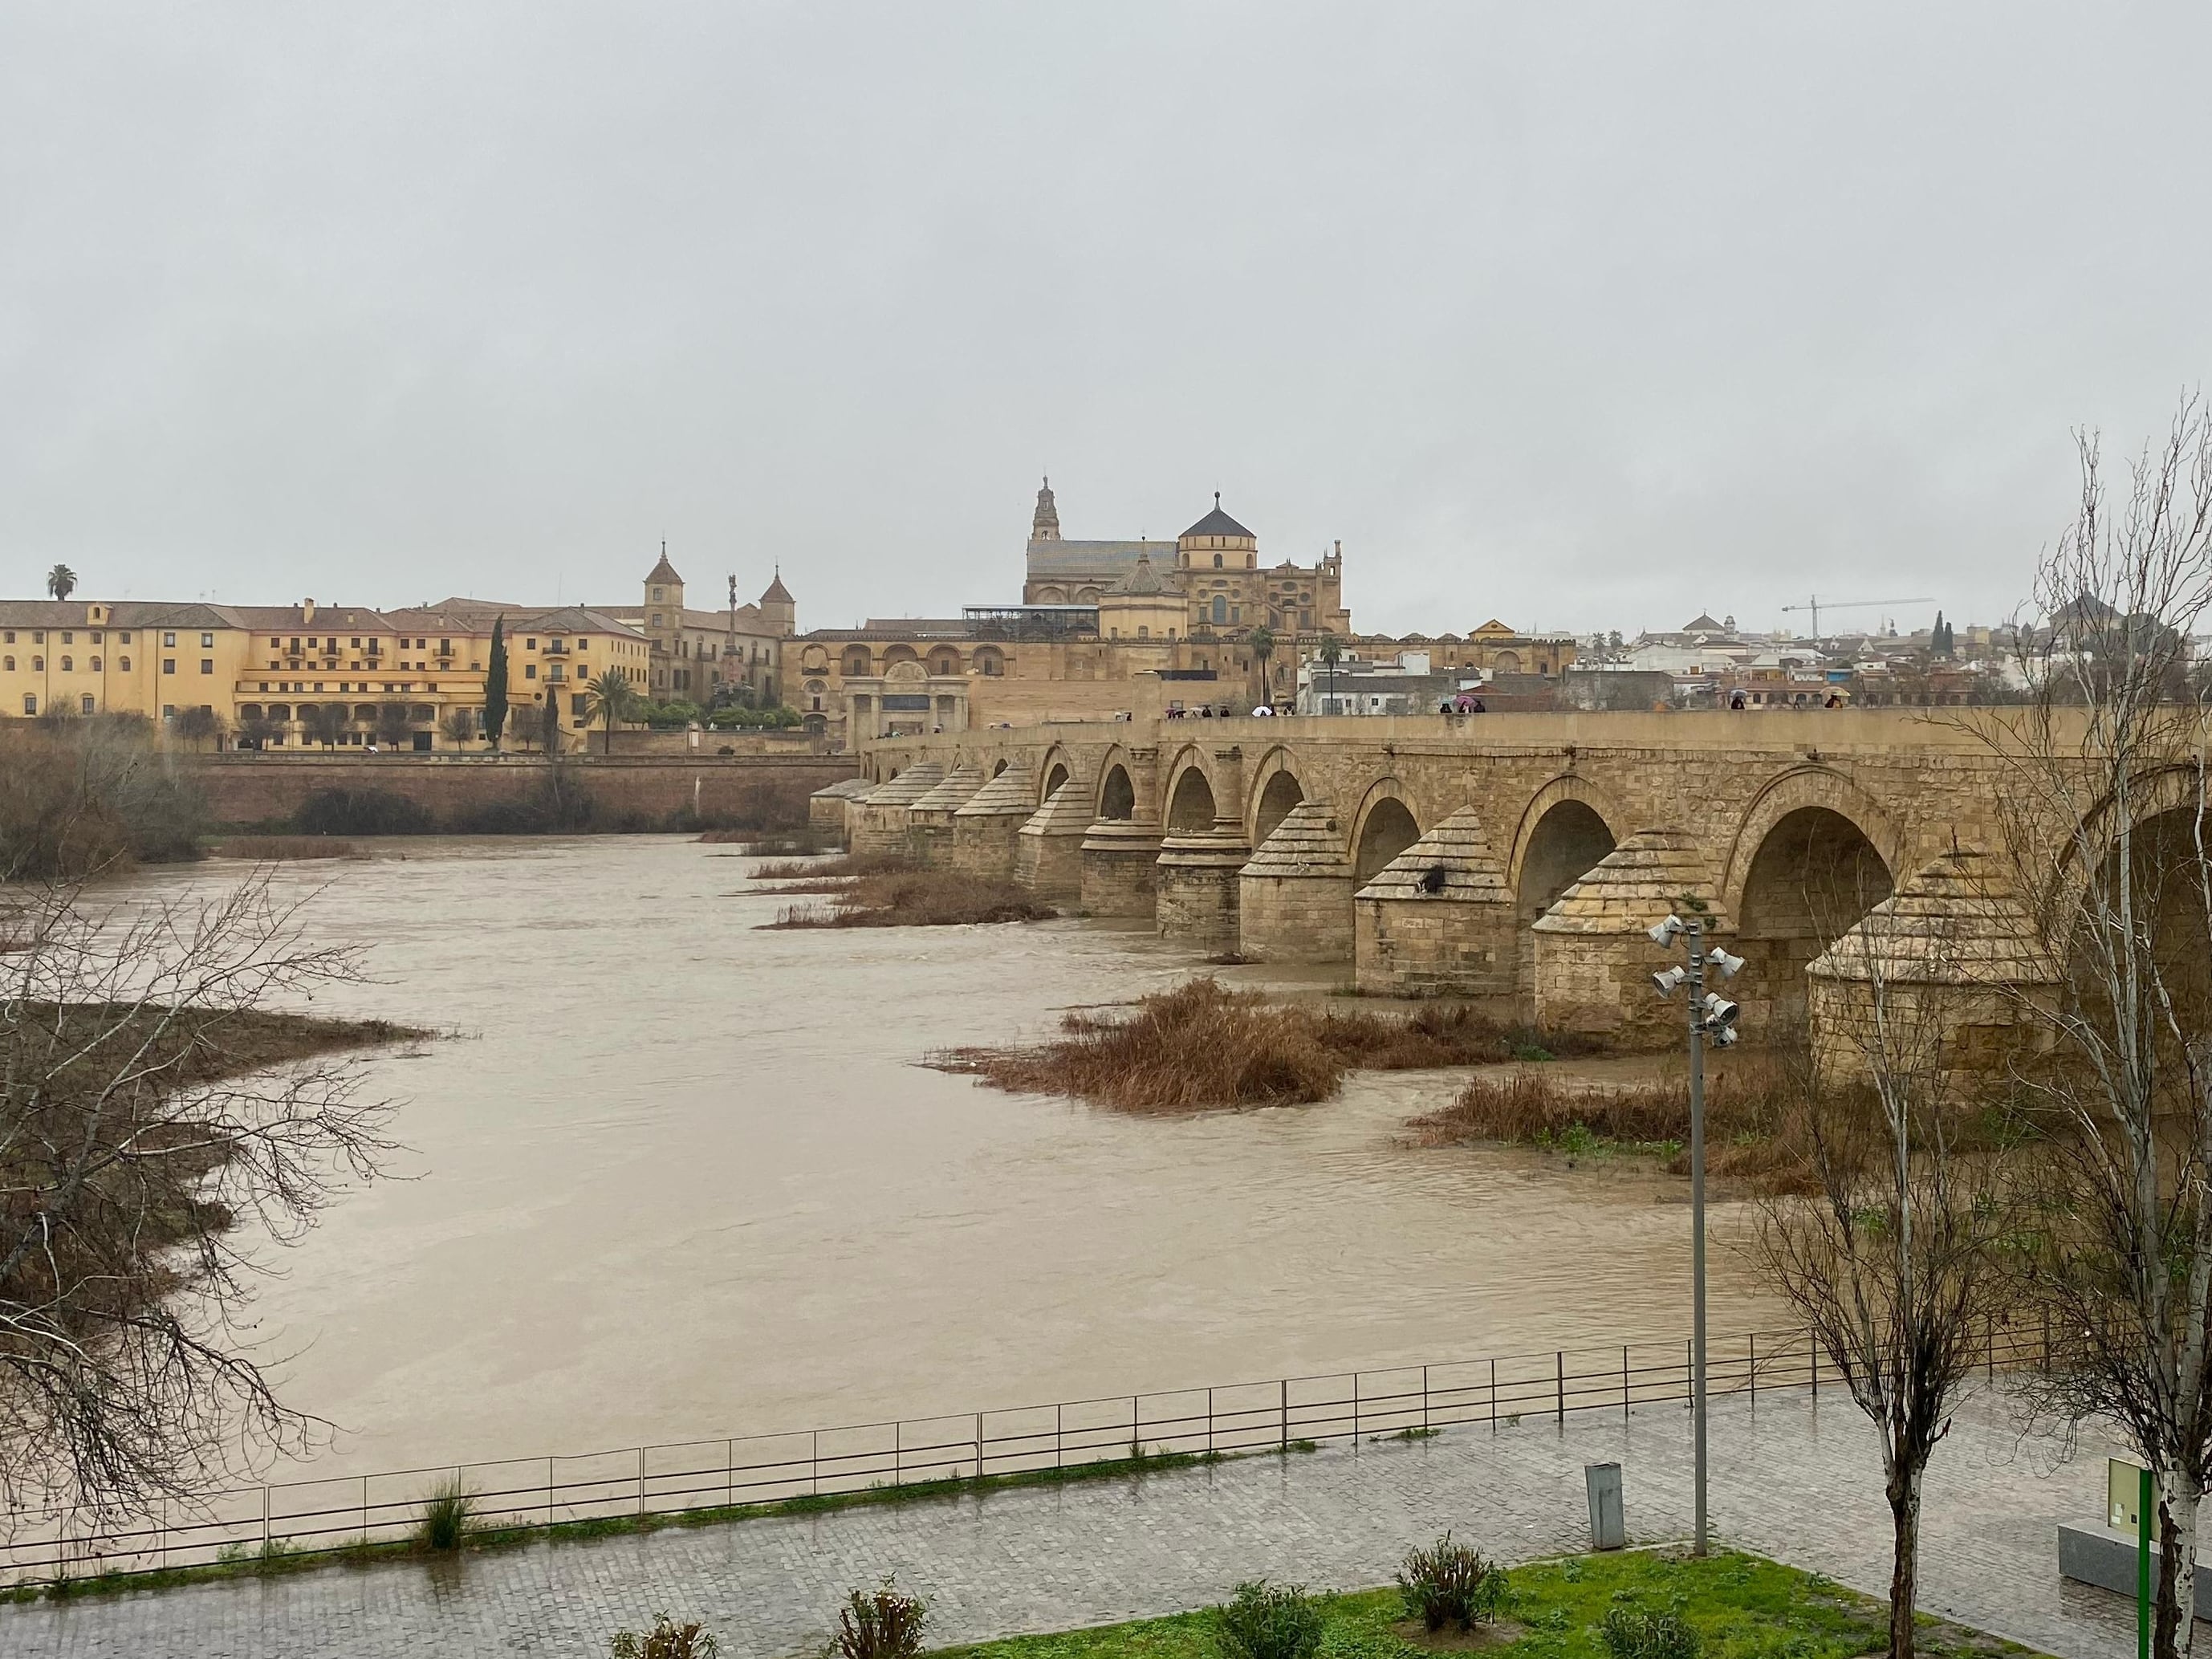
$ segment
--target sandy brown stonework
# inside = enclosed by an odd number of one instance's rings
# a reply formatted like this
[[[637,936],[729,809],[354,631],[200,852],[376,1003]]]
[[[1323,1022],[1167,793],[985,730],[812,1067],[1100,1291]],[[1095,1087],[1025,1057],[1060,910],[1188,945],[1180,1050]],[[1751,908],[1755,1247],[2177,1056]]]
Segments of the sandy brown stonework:
[[[527,799],[550,769],[543,757],[518,756],[240,754],[196,756],[191,763],[216,822],[231,826],[287,821],[310,796],[325,790],[380,791],[403,797],[426,808],[441,822],[457,821],[496,804]],[[658,820],[690,807],[707,817],[744,811],[769,791],[792,796],[794,814],[805,815],[811,792],[850,778],[855,764],[849,757],[775,755],[676,758],[577,754],[562,759],[605,813],[613,817],[633,813]]]

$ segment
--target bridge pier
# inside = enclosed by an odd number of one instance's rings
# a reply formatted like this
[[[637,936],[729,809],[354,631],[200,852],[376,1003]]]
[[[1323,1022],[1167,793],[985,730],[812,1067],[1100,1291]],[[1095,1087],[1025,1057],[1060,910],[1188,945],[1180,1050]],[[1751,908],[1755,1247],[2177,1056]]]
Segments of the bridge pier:
[[[1080,890],[1082,908],[1091,916],[1155,916],[1157,909],[1157,866],[1164,838],[1159,825],[1130,819],[1099,819],[1091,823],[1080,845]]]
[[[908,808],[906,834],[908,857],[923,867],[950,867],[953,854],[953,822],[956,811],[979,790],[984,780],[978,767],[962,761],[939,783],[914,801]]]
[[[1870,1081],[1878,1065],[1895,1073],[1940,1073],[1963,1087],[2003,1073],[2011,1062],[2050,1045],[2051,1028],[2024,1012],[2023,1004],[2049,1009],[2056,1004],[2062,973],[2043,944],[2033,915],[1993,860],[1976,851],[1944,853],[1924,866],[1845,933],[1805,971],[1814,1067],[1823,1083]]]
[[[914,763],[871,793],[860,807],[852,851],[857,854],[904,854],[906,851],[909,805],[945,779],[945,767],[933,759]]]
[[[1701,909],[1709,935],[1725,931],[1718,890],[1692,836],[1679,829],[1640,830],[1626,839],[1557,900],[1533,926],[1535,943],[1534,1010],[1540,1027],[1608,1036],[1627,1048],[1662,1049],[1682,1041],[1686,1015],[1680,1000],[1657,996],[1649,976],[1674,955],[1653,945],[1645,931],[1671,912]]]
[[[1082,888],[1082,848],[1091,821],[1089,787],[1073,775],[1061,782],[1017,832],[1013,879],[1042,898],[1073,902],[1079,898]]]
[[[1240,873],[1252,852],[1240,831],[1231,830],[1171,835],[1164,838],[1158,861],[1157,930],[1162,936],[1186,939],[1211,954],[1228,953],[1239,949]]]
[[[1356,896],[1355,979],[1359,989],[1379,994],[1510,998],[1516,993],[1520,949],[1514,902],[1503,863],[1492,850],[1474,808],[1462,807],[1443,818],[1379,872]]]
[[[1011,879],[1014,872],[1017,834],[1033,811],[1033,775],[1025,765],[1011,762],[953,814],[953,867],[961,873],[992,879]]]
[[[1254,959],[1284,962],[1334,962],[1351,959],[1353,952],[1352,872],[1335,809],[1326,801],[1305,800],[1291,809],[1238,873],[1238,951]]]

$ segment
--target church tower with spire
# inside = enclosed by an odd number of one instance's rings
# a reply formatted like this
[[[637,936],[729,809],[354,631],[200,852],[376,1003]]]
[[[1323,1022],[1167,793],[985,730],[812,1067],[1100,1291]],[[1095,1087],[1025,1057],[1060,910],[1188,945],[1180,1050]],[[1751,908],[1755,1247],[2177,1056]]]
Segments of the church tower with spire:
[[[1048,475],[1042,481],[1042,486],[1038,492],[1030,540],[1033,542],[1056,542],[1061,539],[1055,501]]]

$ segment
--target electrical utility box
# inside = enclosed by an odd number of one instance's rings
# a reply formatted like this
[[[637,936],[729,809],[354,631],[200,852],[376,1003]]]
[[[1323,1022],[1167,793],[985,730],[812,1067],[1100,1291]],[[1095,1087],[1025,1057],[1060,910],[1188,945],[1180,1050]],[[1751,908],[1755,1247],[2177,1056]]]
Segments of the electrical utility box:
[[[1622,1549],[1626,1545],[1621,1465],[1616,1462],[1586,1465],[1585,1474],[1594,1549],[1602,1551]]]
[[[2141,1525],[2140,1502],[2142,1466],[2126,1459],[2108,1458],[2108,1511],[2106,1523],[2111,1528],[2137,1535]]]

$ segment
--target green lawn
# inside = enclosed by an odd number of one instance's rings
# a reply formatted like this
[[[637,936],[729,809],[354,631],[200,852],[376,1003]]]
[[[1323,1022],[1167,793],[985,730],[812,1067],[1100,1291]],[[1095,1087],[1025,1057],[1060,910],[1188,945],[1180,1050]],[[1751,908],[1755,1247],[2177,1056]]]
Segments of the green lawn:
[[[1638,1551],[1536,1564],[1512,1571],[1510,1618],[1524,1633],[1484,1650],[1522,1659],[1607,1659],[1595,1627],[1608,1608],[1620,1604],[1680,1613],[1702,1636],[1702,1659],[1851,1659],[1887,1650],[1887,1613],[1884,1605],[1813,1575],[1752,1556],[1722,1552],[1701,1562],[1670,1553]],[[964,1659],[1220,1659],[1211,1612],[1200,1611],[1109,1626],[1007,1639],[945,1651]],[[1404,1617],[1395,1588],[1325,1597],[1328,1623],[1316,1659],[1413,1659],[1431,1651],[1402,1638],[1392,1628]],[[2027,1650],[1923,1618],[1917,1648],[1931,1659]]]

